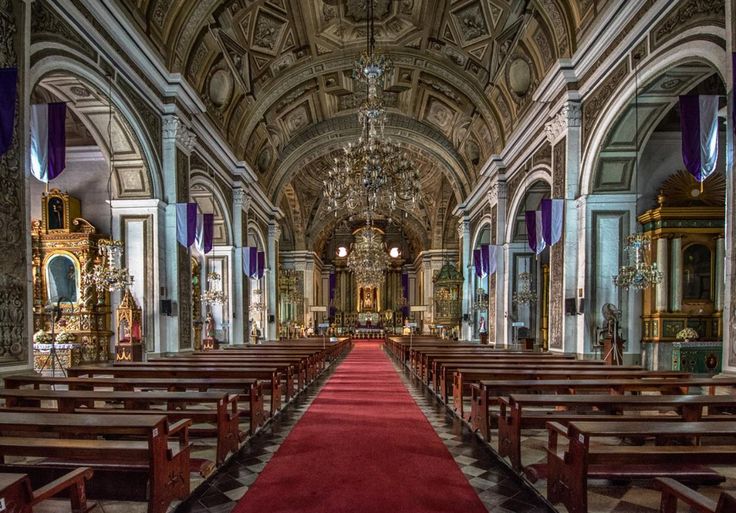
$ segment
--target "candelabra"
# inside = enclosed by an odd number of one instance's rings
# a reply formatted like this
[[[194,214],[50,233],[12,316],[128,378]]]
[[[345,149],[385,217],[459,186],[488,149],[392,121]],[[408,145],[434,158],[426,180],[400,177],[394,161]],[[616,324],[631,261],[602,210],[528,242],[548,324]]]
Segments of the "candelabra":
[[[488,295],[483,288],[479,287],[476,291],[475,296],[475,300],[472,308],[476,311],[483,311],[487,310],[489,305],[488,300]]]
[[[207,290],[201,294],[201,300],[208,305],[211,306],[215,304],[222,304],[227,300],[221,286],[221,276],[215,272],[209,272],[207,275]]]
[[[518,281],[518,288],[516,292],[514,292],[512,300],[514,304],[520,305],[534,303],[537,301],[537,296],[532,287],[532,277],[531,273],[526,272],[519,274]]]
[[[123,242],[118,240],[102,239],[98,241],[98,250],[99,258],[97,263],[93,268],[91,275],[89,278],[96,288],[100,301],[103,300],[105,291],[111,292],[117,290],[121,290],[132,285],[133,279],[129,274],[127,268],[121,266],[123,251]]]
[[[627,290],[631,288],[635,290],[644,290],[662,282],[663,276],[656,263],[651,263],[647,262],[646,255],[650,247],[651,239],[647,236],[641,233],[637,233],[627,237],[624,248],[624,252],[628,259],[628,264],[620,267],[618,274],[612,277],[614,285]]]
[[[379,287],[383,282],[384,274],[388,267],[390,262],[389,257],[382,242],[379,238],[369,221],[366,226],[362,231],[351,252],[348,257],[347,266],[354,275],[357,283],[359,287]]]

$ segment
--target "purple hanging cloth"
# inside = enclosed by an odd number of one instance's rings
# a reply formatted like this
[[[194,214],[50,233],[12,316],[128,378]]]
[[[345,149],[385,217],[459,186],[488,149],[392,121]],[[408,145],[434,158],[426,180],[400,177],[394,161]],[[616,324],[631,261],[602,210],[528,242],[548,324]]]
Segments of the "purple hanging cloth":
[[[686,95],[680,97],[680,118],[682,137],[682,149],[683,161],[687,170],[693,175],[698,182],[703,182],[716,168],[718,153],[718,95]]]
[[[3,155],[10,147],[12,143],[15,123],[15,115],[17,95],[17,68],[0,68],[0,155]]]
[[[482,276],[484,277],[491,274],[490,269],[490,247],[487,243],[480,246],[480,255],[482,270]]]
[[[183,247],[188,248],[195,242],[197,230],[197,203],[176,203],[177,240]]]
[[[203,249],[205,254],[209,253],[213,249],[214,226],[214,214],[203,214]]]
[[[483,267],[481,257],[481,250],[476,248],[473,252],[473,258],[475,270],[476,277],[483,277]]]
[[[525,211],[525,220],[527,232],[528,245],[532,252],[536,253],[537,247],[537,231],[536,222],[537,218],[536,211]]]
[[[265,252],[261,251],[257,252],[257,278],[259,279],[263,277],[265,272]]]
[[[402,316],[405,318],[409,316],[410,309],[408,304],[409,298],[409,274],[406,272],[402,272],[401,277],[402,297],[406,300],[406,304],[401,308]]]
[[[542,236],[545,243],[550,246],[558,242],[561,238],[562,234],[564,210],[564,199],[542,199],[540,208],[542,219]]]

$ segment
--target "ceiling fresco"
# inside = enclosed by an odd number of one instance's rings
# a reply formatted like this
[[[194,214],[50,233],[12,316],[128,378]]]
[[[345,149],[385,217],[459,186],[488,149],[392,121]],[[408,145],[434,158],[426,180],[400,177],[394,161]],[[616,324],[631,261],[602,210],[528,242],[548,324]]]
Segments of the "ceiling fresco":
[[[182,73],[202,98],[210,118],[236,154],[255,170],[262,188],[277,206],[287,211],[295,249],[313,249],[318,228],[322,176],[335,151],[359,132],[356,112],[366,92],[352,76],[352,64],[366,44],[366,0],[121,0],[131,17],[160,53],[170,71]],[[419,205],[415,214],[426,232],[419,238],[434,246],[434,233],[447,222],[442,215],[470,192],[487,158],[502,150],[506,139],[531,101],[535,88],[557,59],[571,55],[582,26],[604,2],[600,0],[374,0],[376,45],[391,57],[395,68],[386,84],[387,135],[416,157],[427,198],[438,198],[442,183],[453,196],[447,210],[431,204]]]

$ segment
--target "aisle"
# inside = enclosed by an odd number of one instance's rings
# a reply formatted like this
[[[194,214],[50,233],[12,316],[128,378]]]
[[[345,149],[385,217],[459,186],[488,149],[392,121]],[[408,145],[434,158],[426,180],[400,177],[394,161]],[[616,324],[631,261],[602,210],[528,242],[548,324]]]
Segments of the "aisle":
[[[311,406],[233,512],[238,513],[286,512],[327,513],[486,513],[484,507],[445,447],[411,397],[379,343],[359,342],[335,371]]]

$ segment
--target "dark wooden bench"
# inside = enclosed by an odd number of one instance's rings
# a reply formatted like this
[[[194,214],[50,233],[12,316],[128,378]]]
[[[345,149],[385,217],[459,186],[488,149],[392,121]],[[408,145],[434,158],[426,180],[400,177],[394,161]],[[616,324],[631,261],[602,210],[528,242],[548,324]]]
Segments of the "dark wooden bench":
[[[736,421],[696,422],[588,422],[570,422],[567,427],[555,422],[548,422],[547,427],[549,438],[547,450],[547,498],[553,504],[563,503],[570,513],[588,513],[587,484],[589,479],[630,480],[648,480],[664,476],[674,477],[681,481],[713,484],[724,481],[723,477],[709,467],[713,465],[731,465],[736,463],[736,443],[724,445],[593,445],[590,440],[603,437],[629,438],[644,437],[654,437],[660,440],[679,440],[686,443],[694,438],[720,437],[736,437]],[[565,437],[568,442],[566,449],[560,448],[558,437]]]
[[[203,379],[220,379],[224,378],[249,380],[254,379],[263,380],[269,382],[269,387],[264,387],[263,392],[271,397],[270,414],[274,415],[281,409],[281,375],[275,367],[257,368],[242,367],[237,368],[205,366],[193,368],[189,367],[150,367],[143,364],[139,365],[111,366],[101,366],[91,365],[71,367],[66,370],[69,377],[85,377],[108,376],[120,378]]]
[[[631,369],[621,369],[620,367],[608,366],[593,369],[587,368],[577,368],[572,365],[569,369],[553,368],[547,368],[540,366],[533,368],[521,366],[514,366],[514,368],[501,369],[493,368],[486,369],[470,368],[457,368],[453,374],[453,407],[459,416],[464,419],[464,399],[466,391],[470,393],[470,385],[484,380],[525,380],[536,379],[540,380],[557,379],[588,379],[637,378],[656,377],[662,378],[671,377],[689,377],[689,373],[672,371],[651,371]]]
[[[565,425],[571,422],[588,420],[635,421],[651,420],[664,422],[673,421],[697,421],[705,419],[706,411],[710,412],[712,409],[736,407],[736,396],[724,395],[620,395],[598,394],[565,395],[545,394],[512,394],[511,397],[499,397],[498,438],[498,451],[500,456],[509,458],[514,469],[518,471],[522,470],[521,453],[521,438],[522,430],[533,429],[544,429],[549,420]],[[648,416],[644,419],[640,416],[623,416],[622,411],[655,410],[666,410],[677,411],[677,416],[654,415]],[[543,410],[529,410],[535,407],[547,408]],[[722,416],[712,416],[723,421]]]
[[[4,377],[5,389],[19,389],[29,387],[38,390],[42,386],[54,387],[60,385],[70,390],[94,390],[111,388],[116,391],[155,390],[162,390],[183,392],[190,390],[201,392],[214,391],[226,391],[238,394],[238,409],[241,419],[249,418],[249,434],[254,434],[265,422],[265,415],[262,386],[260,381],[256,379],[245,380],[241,379],[223,378],[129,378],[99,377],[85,378],[44,376],[36,374],[18,374]],[[242,407],[247,404],[247,408]]]
[[[736,378],[689,378],[650,378],[628,379],[615,378],[605,379],[562,380],[485,380],[471,384],[471,409],[469,421],[472,429],[479,432],[485,440],[490,441],[490,431],[491,425],[490,407],[499,403],[499,397],[513,393],[552,393],[566,395],[585,392],[604,393],[619,395],[649,391],[655,391],[666,395],[686,394],[693,388],[705,389],[712,395],[718,386],[731,387],[736,386]]]
[[[4,412],[0,417],[0,471],[27,473],[33,479],[49,481],[81,466],[94,468],[94,475],[87,484],[87,493],[91,498],[117,500],[148,500],[148,513],[165,513],[172,500],[186,498],[190,493],[190,447],[187,430],[192,421],[183,420],[170,425],[164,415],[150,416]],[[31,463],[6,461],[11,456],[41,458]],[[169,443],[178,437],[178,445]],[[48,438],[53,433],[59,438]]]
[[[0,513],[32,513],[35,507],[61,494],[68,494],[69,509],[63,507],[57,503],[52,506],[53,511],[62,511],[69,510],[74,513],[87,513],[96,507],[95,502],[88,502],[86,497],[85,484],[93,475],[93,469],[86,467],[80,467],[34,490],[33,482],[27,474],[0,473]],[[51,510],[45,504],[44,510]]]
[[[655,478],[655,486],[662,491],[660,507],[659,509],[660,513],[677,513],[678,509],[677,504],[679,500],[689,506],[691,512],[698,513],[731,513],[736,512],[736,492],[722,491],[717,502],[714,501],[698,493],[692,489],[673,479],[669,478]]]
[[[171,392],[165,391],[125,392],[117,391],[0,389],[0,398],[5,400],[6,409],[21,408],[41,408],[41,401],[55,401],[58,413],[105,414],[165,415],[171,423],[188,418],[195,424],[210,424],[213,428],[189,427],[189,435],[213,436],[217,439],[216,456],[216,464],[223,464],[229,452],[236,452],[243,437],[239,429],[240,413],[238,409],[237,395],[223,392]],[[122,403],[117,407],[98,407],[96,403],[104,402],[113,401]],[[166,410],[150,408],[162,403]],[[201,407],[196,409],[189,408],[193,403]]]

